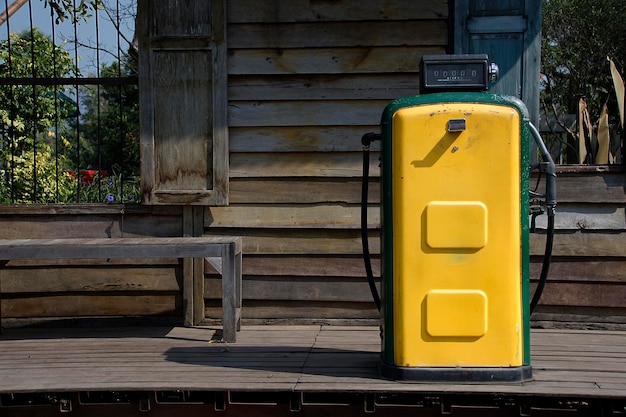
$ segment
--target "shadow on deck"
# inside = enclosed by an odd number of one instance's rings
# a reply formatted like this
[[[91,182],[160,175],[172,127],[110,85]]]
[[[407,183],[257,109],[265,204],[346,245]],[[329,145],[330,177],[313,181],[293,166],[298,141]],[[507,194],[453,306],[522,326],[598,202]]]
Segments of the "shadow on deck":
[[[132,415],[149,411],[149,415],[198,414],[273,416],[282,415],[359,415],[373,413],[379,415],[439,415],[453,412],[457,415],[626,415],[626,332],[555,330],[533,330],[531,336],[532,361],[534,380],[523,384],[436,384],[396,382],[380,378],[378,370],[380,350],[378,327],[313,326],[244,326],[236,344],[219,343],[219,330],[203,327],[95,327],[6,329],[0,337],[0,416],[52,415],[71,410],[73,415]]]

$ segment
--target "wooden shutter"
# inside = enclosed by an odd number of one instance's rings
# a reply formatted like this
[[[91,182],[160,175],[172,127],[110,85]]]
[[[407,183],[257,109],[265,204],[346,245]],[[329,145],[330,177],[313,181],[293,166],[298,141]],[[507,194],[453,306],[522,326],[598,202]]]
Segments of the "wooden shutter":
[[[455,5],[455,18],[454,53],[487,53],[491,62],[495,62],[499,66],[500,72],[499,80],[490,88],[490,92],[514,96],[523,100],[528,108],[533,123],[538,126],[539,110],[540,39],[541,0],[456,0]]]
[[[225,0],[138,0],[137,32],[139,39],[139,74],[140,106],[142,202],[146,204],[228,205],[228,140],[226,83]]]

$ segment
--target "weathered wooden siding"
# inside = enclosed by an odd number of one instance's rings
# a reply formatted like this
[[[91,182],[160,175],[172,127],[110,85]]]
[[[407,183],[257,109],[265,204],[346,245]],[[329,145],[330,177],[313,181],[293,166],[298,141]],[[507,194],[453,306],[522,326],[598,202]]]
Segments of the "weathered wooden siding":
[[[416,93],[419,85],[418,65],[422,54],[444,53],[448,47],[448,1],[432,0],[422,2],[370,0],[359,2],[262,1],[238,0],[227,2],[228,79],[230,155],[230,207],[208,207],[204,213],[205,233],[244,235],[245,265],[246,319],[294,318],[376,318],[363,276],[359,224],[361,161],[360,138],[364,133],[377,130],[382,110],[391,99]],[[90,264],[11,264],[3,273],[3,309],[8,317],[150,314],[178,314],[180,297],[179,267],[164,259],[164,264],[140,268],[133,264],[110,265]],[[85,207],[75,213],[41,209],[29,217],[18,209],[4,215],[2,237],[180,235],[190,226],[192,235],[197,233],[197,210],[186,216],[182,207],[170,207],[172,216],[163,220],[158,209],[145,208],[140,221],[128,213],[103,213]],[[371,245],[376,259],[378,251],[377,143],[371,159]],[[207,279],[208,317],[219,318],[218,280]],[[39,274],[55,274],[58,279],[38,285]]]
[[[152,260],[79,260],[11,261],[1,271],[3,325],[14,319],[37,320],[41,318],[96,316],[157,316],[182,317],[182,266],[178,259],[156,259]],[[183,219],[190,218],[182,207],[144,207],[124,206],[36,206],[0,207],[0,238],[96,237],[101,238],[163,236],[181,236],[188,227]]]
[[[550,326],[559,323],[573,322],[574,327],[583,324],[589,326],[624,326],[626,318],[626,173],[621,169],[602,167],[576,167],[560,166],[558,170],[558,202],[553,257],[549,278],[541,301],[532,320],[538,325]],[[546,223],[544,216],[537,221],[538,233],[531,235],[532,259],[531,277],[535,279],[539,276],[546,236],[542,233]]]
[[[271,1],[234,0],[228,2],[227,21],[230,160],[230,207],[207,208],[205,219],[206,234],[232,234],[244,236],[244,319],[263,321],[299,319],[312,320],[368,319],[377,317],[364,274],[360,236],[360,202],[362,167],[361,135],[377,130],[383,109],[391,99],[418,93],[420,59],[422,55],[445,53],[448,47],[448,1],[398,1],[366,0],[361,2]],[[379,231],[378,143],[371,154],[370,229],[375,268],[378,271]],[[216,290],[219,285],[218,277],[212,276],[206,281],[207,317],[220,317]]]
[[[386,2],[370,0],[353,9],[343,3],[297,1],[288,3],[237,0],[228,3],[228,41],[231,207],[207,208],[205,219],[206,234],[238,234],[244,236],[244,316],[248,321],[269,322],[275,320],[357,320],[377,317],[365,279],[361,255],[359,206],[362,165],[360,138],[365,132],[377,131],[382,109],[391,99],[417,93],[419,84],[418,63],[421,55],[449,51],[447,2]],[[560,173],[557,234],[550,277],[541,305],[533,318],[538,324],[550,320],[583,320],[580,315],[596,321],[623,321],[626,311],[624,242],[625,236],[624,173]],[[370,248],[374,256],[374,269],[379,276],[379,217],[378,148],[375,142],[370,164],[371,181],[369,199]],[[545,237],[541,229],[546,217],[538,219],[538,233],[531,236],[533,284],[540,273]],[[207,317],[219,317],[218,278],[210,274],[206,285]]]
[[[360,240],[360,211],[362,160],[360,137],[366,132],[377,131],[383,107],[392,99],[418,93],[420,55],[445,52],[449,48],[447,1],[363,0],[359,2],[228,0],[227,22],[230,159],[230,207],[59,207],[4,207],[0,209],[0,238],[162,236],[198,235],[240,235],[244,237],[244,319],[246,323],[281,321],[375,321],[377,316],[365,279]],[[559,202],[553,264],[544,296],[533,319],[537,325],[568,321],[613,324],[626,323],[626,174],[622,171],[568,171],[564,168],[559,172],[558,189]],[[181,267],[175,259],[163,259],[155,263],[138,261],[10,263],[2,273],[3,321],[8,318],[108,315],[172,316],[182,318]],[[370,162],[369,225],[374,271],[378,277],[380,244],[378,144],[374,143]],[[219,296],[220,281],[207,264],[205,316],[218,321],[221,316]],[[544,243],[545,217],[537,220],[538,233],[531,235],[533,283],[539,275]],[[55,280],[36,278],[44,274],[54,274]]]

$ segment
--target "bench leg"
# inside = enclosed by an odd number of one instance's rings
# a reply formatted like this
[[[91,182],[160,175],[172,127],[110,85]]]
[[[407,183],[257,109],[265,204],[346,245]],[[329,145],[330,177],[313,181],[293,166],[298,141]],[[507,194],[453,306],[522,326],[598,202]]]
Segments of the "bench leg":
[[[223,320],[223,337],[226,342],[236,342],[236,335],[239,325],[239,318],[241,306],[241,254],[235,254],[235,244],[229,244],[222,247],[222,298]]]
[[[236,330],[240,332],[241,324],[242,296],[242,252],[239,252],[235,258],[235,273],[236,295]]]
[[[193,258],[193,285],[194,287],[192,292],[193,304],[192,322],[194,326],[202,323],[205,318],[205,314],[204,309],[205,309],[204,298],[204,258]]]
[[[183,258],[183,298],[184,320],[184,326],[188,327],[194,325],[194,278],[194,258]]]
[[[1,327],[2,319],[2,311],[1,313],[2,307],[2,290],[1,286],[2,276],[2,270],[5,265],[10,261],[6,260],[0,260],[0,335],[2,332],[2,325]]]

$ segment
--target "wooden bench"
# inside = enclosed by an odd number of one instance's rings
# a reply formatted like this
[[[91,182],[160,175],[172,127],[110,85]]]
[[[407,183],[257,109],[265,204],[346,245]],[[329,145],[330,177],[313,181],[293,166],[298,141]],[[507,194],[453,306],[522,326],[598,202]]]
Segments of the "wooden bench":
[[[148,238],[78,238],[56,239],[0,239],[0,268],[4,267],[10,260],[61,259],[105,259],[178,258],[183,259],[183,293],[185,325],[198,325],[204,318],[204,294],[203,260],[205,259],[222,275],[223,339],[228,342],[235,342],[241,319],[241,278],[242,244],[241,237],[153,237]],[[2,296],[0,278],[0,301]],[[2,318],[0,306],[0,319]]]

